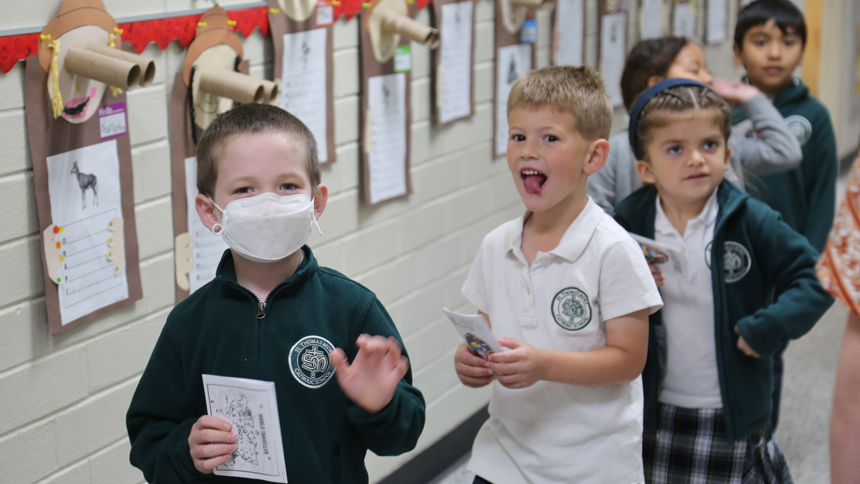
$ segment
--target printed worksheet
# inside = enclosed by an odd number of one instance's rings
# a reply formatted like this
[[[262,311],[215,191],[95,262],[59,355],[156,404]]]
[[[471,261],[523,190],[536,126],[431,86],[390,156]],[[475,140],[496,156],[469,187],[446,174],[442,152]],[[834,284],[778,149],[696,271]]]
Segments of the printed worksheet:
[[[640,13],[640,34],[642,40],[654,38],[658,38],[663,36],[663,4],[664,0],[641,0]]]
[[[564,65],[579,66],[583,65],[584,17],[583,0],[557,0],[555,26],[557,38],[555,56],[555,65]]]
[[[474,3],[470,1],[457,2],[441,6],[442,15],[441,32],[442,41],[437,82],[438,86],[439,112],[439,123],[441,124],[471,115],[471,84],[472,68],[471,59],[472,49],[473,15]]]
[[[611,98],[613,106],[618,106],[624,104],[620,88],[621,75],[625,61],[626,45],[626,14],[622,13],[602,15],[601,26],[601,35],[600,68],[607,91]]]
[[[201,221],[195,207],[195,200],[198,193],[196,181],[197,177],[197,162],[196,157],[185,158],[185,172],[188,230],[191,237],[189,244],[193,251],[190,260],[192,267],[191,271],[188,275],[189,279],[189,293],[192,293],[215,278],[217,267],[224,252],[228,247],[221,237],[211,232]]]
[[[202,374],[207,406],[208,414],[231,422],[233,432],[236,436],[237,449],[226,463],[214,469],[216,475],[263,480],[271,482],[288,483],[274,382]]]
[[[711,44],[721,43],[727,39],[727,5],[725,0],[707,0],[706,7],[707,5],[706,18],[707,25],[706,32],[706,43]]]
[[[639,244],[647,261],[651,264],[656,264],[661,266],[661,270],[666,271],[671,271],[686,279],[689,275],[687,255],[679,249],[636,234],[630,233],[629,235]]]
[[[59,275],[61,279],[58,289],[61,323],[64,325],[111,304],[129,298],[129,291],[125,265],[110,260],[111,249],[109,242],[113,233],[110,229],[111,219],[122,218],[120,177],[116,139],[47,157],[48,178],[52,223],[58,227],[57,244],[60,255]]]
[[[406,173],[407,140],[406,111],[406,73],[392,74],[368,78],[368,136],[366,148],[368,152],[370,204],[407,194]]]
[[[288,33],[283,36],[283,52],[281,80],[281,107],[297,117],[310,129],[317,143],[319,162],[324,163],[328,160],[327,145],[327,91],[326,50],[327,31],[325,27],[296,33]]]
[[[531,55],[532,51],[531,44],[517,44],[499,48],[497,59],[498,65],[497,70],[498,74],[497,83],[495,152],[496,156],[506,155],[507,150],[508,129],[507,102],[511,88],[515,81],[530,71],[532,59]]]
[[[693,39],[695,35],[696,25],[693,4],[688,2],[689,3],[675,3],[673,9],[672,22],[673,26],[672,31],[672,36],[685,37],[689,39]]]
[[[490,354],[503,352],[509,350],[499,344],[487,322],[481,314],[465,314],[455,313],[443,307],[443,313],[447,316],[461,336],[467,344],[470,351],[477,356],[487,359]]]

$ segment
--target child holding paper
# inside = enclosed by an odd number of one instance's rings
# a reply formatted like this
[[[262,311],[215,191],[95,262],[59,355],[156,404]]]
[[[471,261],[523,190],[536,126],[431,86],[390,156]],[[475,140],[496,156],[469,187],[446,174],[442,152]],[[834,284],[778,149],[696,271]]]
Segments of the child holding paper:
[[[493,230],[483,241],[463,288],[463,294],[488,320],[500,343],[511,351],[489,355],[489,361],[470,353],[465,343],[455,353],[455,367],[461,381],[469,387],[494,386],[489,418],[475,439],[469,469],[477,474],[475,483],[515,484],[526,483],[640,483],[643,479],[641,452],[642,419],[642,389],[639,377],[647,356],[648,316],[663,304],[638,244],[584,193],[587,179],[605,164],[613,109],[600,79],[590,68],[548,67],[529,73],[513,85],[508,102],[509,130],[507,160],[516,186],[527,210],[524,215]]]
[[[616,219],[631,232],[682,248],[688,256],[689,274],[684,279],[664,270],[663,309],[650,317],[649,358],[642,376],[645,393],[645,433],[643,450],[647,483],[701,482],[722,483],[747,482],[787,483],[792,481],[783,457],[773,439],[770,422],[772,375],[771,354],[787,340],[803,336],[829,307],[833,300],[818,283],[814,270],[817,254],[804,237],[783,222],[777,213],[722,178],[729,167],[730,108],[714,90],[693,80],[669,79],[652,86],[635,102],[629,123],[630,144],[638,158],[637,171],[646,185],[616,206]],[[775,287],[784,291],[774,302]]]
[[[170,314],[129,407],[126,422],[131,444],[131,463],[142,470],[147,481],[161,484],[233,481],[213,474],[213,469],[231,459],[239,444],[229,422],[207,414],[202,374],[274,382],[288,478],[291,484],[367,484],[368,476],[363,462],[368,448],[378,455],[396,455],[413,449],[424,425],[425,407],[421,393],[411,385],[411,375],[400,337],[390,317],[372,292],[337,272],[320,266],[305,242],[327,203],[327,187],[321,183],[315,140],[306,126],[281,108],[248,103],[219,116],[205,131],[198,146],[197,212],[206,227],[223,237],[231,249],[224,253],[215,279],[176,306]]]

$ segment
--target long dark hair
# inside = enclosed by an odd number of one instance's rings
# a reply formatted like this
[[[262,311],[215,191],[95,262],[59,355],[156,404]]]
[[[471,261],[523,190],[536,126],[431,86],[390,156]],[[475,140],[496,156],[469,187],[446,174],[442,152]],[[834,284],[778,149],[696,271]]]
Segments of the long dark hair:
[[[654,76],[665,78],[670,67],[679,53],[690,41],[684,37],[663,37],[659,38],[644,40],[638,43],[631,51],[626,60],[621,79],[621,88],[623,100],[626,110],[630,112],[638,96],[648,88],[648,79]]]

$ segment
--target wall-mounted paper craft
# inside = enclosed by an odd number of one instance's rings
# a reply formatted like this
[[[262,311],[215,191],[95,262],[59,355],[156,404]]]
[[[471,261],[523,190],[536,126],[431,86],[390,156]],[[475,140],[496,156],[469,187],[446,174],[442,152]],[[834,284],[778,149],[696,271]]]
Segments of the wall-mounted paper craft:
[[[182,77],[183,85],[190,89],[190,115],[193,123],[203,131],[217,115],[232,109],[234,102],[245,103],[268,103],[279,94],[275,82],[251,77],[244,73],[238,72],[243,56],[241,40],[233,33],[231,24],[224,9],[216,5],[203,14],[198,25],[195,38],[189,45],[183,66]],[[193,140],[196,140],[196,130],[193,134]]]
[[[561,65],[582,66],[585,61],[584,57],[585,53],[584,43],[585,37],[585,0],[557,0],[553,18],[552,57],[553,65]]]
[[[334,132],[333,81],[333,60],[332,5],[325,1],[310,5],[311,11],[300,20],[291,19],[291,11],[303,11],[304,7],[295,6],[289,13],[281,7],[284,3],[294,5],[290,0],[269,0],[269,19],[275,57],[274,76],[281,93],[277,101],[280,106],[300,119],[311,130],[317,143],[320,164],[332,163],[336,160]]]
[[[728,17],[728,4],[726,0],[706,0],[706,10],[705,35],[707,44],[715,44],[723,42],[727,39]]]
[[[108,86],[114,96],[121,90],[133,90],[138,84],[149,85],[154,77],[155,69],[153,60],[121,50],[121,32],[111,15],[107,13],[101,0],[66,0],[62,3],[58,16],[46,25],[39,36],[38,59],[40,65],[48,75],[45,84],[47,95],[51,100],[53,118],[61,117],[72,124],[84,123],[94,115]]]
[[[668,25],[668,19],[670,15],[670,10],[668,7],[667,0],[640,0],[639,7],[640,39],[643,40],[662,37],[666,35],[666,25]]]
[[[79,101],[80,111],[73,115],[67,112],[62,114],[63,119],[55,119],[52,101],[45,92],[45,86],[53,76],[43,68],[39,55],[27,58],[25,73],[25,107],[28,138],[33,162],[34,182],[42,241],[42,257],[45,274],[45,298],[51,334],[59,334],[115,309],[142,298],[136,231],[130,144],[128,132],[125,92],[102,92]],[[73,22],[87,22],[106,14],[102,9],[80,7],[91,12],[64,19]],[[57,34],[61,43],[73,44],[67,34],[95,31],[87,26],[73,26],[64,34]],[[75,75],[73,83],[99,92],[98,85]],[[69,5],[65,3],[60,12],[69,12]],[[60,110],[70,107],[66,103]],[[50,64],[57,65],[55,58]]]
[[[494,152],[496,157],[505,155],[507,151],[508,125],[507,108],[507,101],[511,88],[516,81],[535,67],[535,42],[524,43],[521,34],[523,25],[534,20],[534,10],[512,2],[508,0],[496,0],[495,29],[496,65],[494,88],[495,93],[494,114]]]
[[[417,11],[416,6],[408,7],[405,0],[374,0],[363,12],[359,23],[361,52],[362,78],[361,142],[363,194],[367,207],[408,195],[412,191],[409,170],[411,119],[411,41],[416,42],[432,49],[439,47],[439,34],[437,30],[415,21],[412,17]]]
[[[473,79],[474,2],[467,0],[435,0],[433,4],[434,19],[442,40],[440,48],[434,51],[435,74],[433,78],[432,95],[436,121],[441,126],[459,119],[469,117],[474,113]]]
[[[685,37],[691,40],[695,40],[697,31],[696,18],[697,5],[695,0],[674,0],[672,12],[672,36]]]
[[[600,18],[599,53],[599,67],[607,92],[611,98],[613,106],[619,106],[623,104],[623,100],[620,87],[621,76],[626,58],[627,12],[619,2],[611,0],[602,0],[599,5]]]

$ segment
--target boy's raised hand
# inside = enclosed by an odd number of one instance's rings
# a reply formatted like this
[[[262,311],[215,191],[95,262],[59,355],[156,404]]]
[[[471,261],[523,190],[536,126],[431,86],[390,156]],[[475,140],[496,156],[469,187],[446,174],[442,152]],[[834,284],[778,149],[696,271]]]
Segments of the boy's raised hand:
[[[713,83],[712,88],[726,101],[733,104],[740,104],[751,99],[760,93],[760,89],[745,83],[738,79],[732,81],[728,81],[724,79],[715,79]]]
[[[344,351],[338,348],[331,355],[337,379],[346,396],[364,410],[370,413],[378,413],[391,401],[398,382],[403,378],[409,367],[408,359],[403,356],[399,342],[393,337],[372,336],[363,333],[356,340],[358,352],[351,366]]]
[[[489,367],[489,362],[482,358],[473,354],[465,343],[461,343],[455,353],[455,369],[460,380],[466,387],[479,388],[490,384],[493,380],[493,374]]]
[[[498,340],[501,345],[512,350],[504,353],[494,353],[489,356],[490,360],[489,367],[498,381],[507,388],[516,389],[528,387],[542,379],[543,361],[541,351],[526,343],[509,338],[503,338]]]
[[[215,468],[228,461],[231,453],[237,451],[236,436],[231,430],[231,424],[225,420],[212,416],[204,415],[197,420],[192,427],[188,440],[191,455],[195,468],[203,474],[212,474]]]

